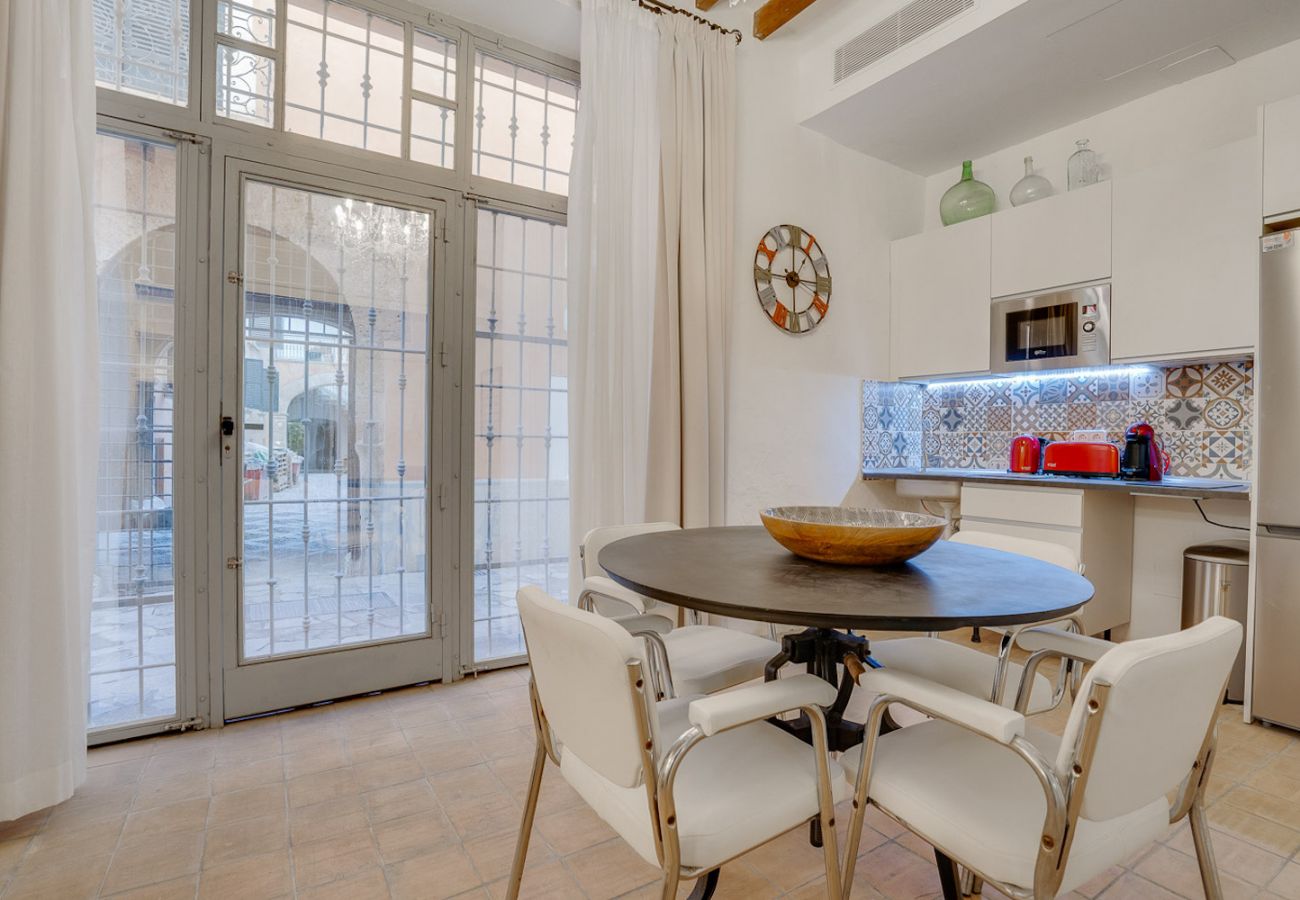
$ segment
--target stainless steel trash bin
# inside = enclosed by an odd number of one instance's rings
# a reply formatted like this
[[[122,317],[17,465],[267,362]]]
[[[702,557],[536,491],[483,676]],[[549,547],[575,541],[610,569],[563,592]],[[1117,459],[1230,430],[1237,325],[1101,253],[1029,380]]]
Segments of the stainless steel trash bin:
[[[1249,555],[1249,541],[1231,540],[1192,546],[1184,551],[1181,627],[1187,628],[1215,615],[1222,615],[1240,622],[1244,629],[1246,622]],[[1244,698],[1244,668],[1245,650],[1242,646],[1227,685],[1227,700],[1240,703]]]

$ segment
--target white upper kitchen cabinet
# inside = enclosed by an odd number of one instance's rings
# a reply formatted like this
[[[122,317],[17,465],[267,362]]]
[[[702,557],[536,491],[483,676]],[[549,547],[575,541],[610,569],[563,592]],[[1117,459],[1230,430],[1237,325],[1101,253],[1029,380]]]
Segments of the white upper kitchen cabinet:
[[[990,216],[980,218],[894,241],[891,245],[891,368],[895,379],[988,372],[989,366],[990,304]]]
[[[1263,216],[1268,217],[1300,210],[1300,95],[1265,105],[1263,119]]]
[[[1258,140],[1253,137],[1114,179],[1111,357],[1116,361],[1133,361],[1249,350],[1255,345],[1257,324],[1260,155]]]
[[[995,213],[992,217],[992,264],[991,275],[992,297],[1000,297],[1033,292],[1107,278],[1111,273],[1111,183],[1102,183],[1053,196],[1033,203]]]

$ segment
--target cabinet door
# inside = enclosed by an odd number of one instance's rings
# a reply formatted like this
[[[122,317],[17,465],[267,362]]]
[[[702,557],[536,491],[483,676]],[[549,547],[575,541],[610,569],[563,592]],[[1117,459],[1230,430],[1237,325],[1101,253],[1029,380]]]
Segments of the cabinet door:
[[[891,369],[896,378],[988,372],[989,364],[990,297],[989,293],[990,227],[988,216],[892,242],[891,249]]]
[[[1300,94],[1265,106],[1263,120],[1263,213],[1266,217],[1300,210]]]
[[[1105,182],[997,213],[992,216],[992,296],[999,297],[1032,292],[1106,278],[1111,274],[1111,184]]]
[[[1208,354],[1254,347],[1257,323],[1259,202],[1259,144],[1253,137],[1121,178],[1114,181],[1114,258],[1111,341],[1114,361]]]

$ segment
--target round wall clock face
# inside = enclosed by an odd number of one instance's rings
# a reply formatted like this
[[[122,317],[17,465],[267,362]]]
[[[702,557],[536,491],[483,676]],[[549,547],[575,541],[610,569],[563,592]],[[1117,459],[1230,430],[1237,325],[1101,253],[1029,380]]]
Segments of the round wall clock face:
[[[772,323],[787,333],[800,334],[810,331],[822,321],[827,313],[831,294],[831,277],[826,257],[812,235],[797,225],[777,225],[767,232],[757,246],[754,263],[754,281],[759,304]]]

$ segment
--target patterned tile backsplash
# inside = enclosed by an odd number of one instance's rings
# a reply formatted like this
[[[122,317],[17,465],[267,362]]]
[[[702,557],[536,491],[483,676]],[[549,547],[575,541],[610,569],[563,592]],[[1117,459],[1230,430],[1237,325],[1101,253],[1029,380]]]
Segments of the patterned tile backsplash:
[[[900,383],[863,382],[863,464],[869,468],[920,467],[1006,469],[1011,438],[1026,432],[1061,441],[1080,431],[1105,431],[1107,440],[1121,442],[1128,425],[1143,420],[1154,426],[1163,447],[1171,455],[1171,475],[1246,480],[1250,474],[1253,419],[1253,361],[1155,368],[1127,374],[1084,375],[1041,380],[1011,379],[926,386]]]

